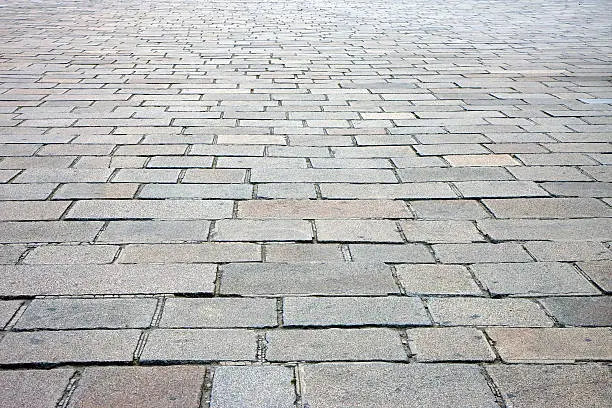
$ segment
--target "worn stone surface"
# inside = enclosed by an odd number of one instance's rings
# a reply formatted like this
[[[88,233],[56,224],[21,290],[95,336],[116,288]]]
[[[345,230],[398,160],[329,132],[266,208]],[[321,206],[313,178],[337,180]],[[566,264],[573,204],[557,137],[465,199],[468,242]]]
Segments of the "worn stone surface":
[[[415,356],[416,360],[422,362],[457,361],[494,361],[495,355],[482,332],[476,329],[467,327],[455,327],[451,328],[420,328],[407,330],[408,343],[410,350]]]
[[[568,365],[493,365],[486,368],[495,383],[500,390],[505,401],[508,406],[531,408],[550,408],[562,406],[591,407],[606,406],[612,398],[612,391],[610,387],[610,372],[608,366],[593,364]]]
[[[15,314],[23,302],[18,300],[9,300],[5,301],[0,301],[0,330],[5,327],[6,323],[7,325],[11,319]]]
[[[293,383],[293,373],[290,367],[265,366],[255,367],[231,367],[220,367],[215,370],[210,404],[211,408],[269,407],[286,408],[294,407],[295,393]]]
[[[612,299],[609,297],[551,297],[540,300],[544,306],[559,323],[569,326],[612,326]]]
[[[482,292],[466,268],[458,265],[433,265],[416,264],[412,265],[400,265],[396,266],[397,274],[402,285],[408,294],[441,294],[481,295]]]
[[[369,298],[351,297],[311,298],[287,297],[283,301],[283,320],[284,326],[361,326],[372,325],[395,326],[406,326],[429,325],[430,321],[423,305],[417,297],[373,297]]]
[[[40,370],[0,371],[0,406],[7,408],[38,408],[55,407],[61,398],[66,387],[74,371],[73,369],[61,368],[63,369]]]
[[[205,371],[204,367],[194,366],[169,366],[167,367],[92,367],[85,370],[72,397],[68,406],[72,408],[81,408],[97,406],[136,407],[141,406],[165,408],[176,407],[195,408],[199,407],[201,390],[204,380]]]
[[[380,408],[406,408],[451,406],[468,406],[493,408],[497,405],[484,377],[477,366],[462,364],[416,364],[364,363],[355,364],[336,363],[309,365],[304,366],[304,400],[312,407],[321,407],[337,408],[344,407],[348,404]]]

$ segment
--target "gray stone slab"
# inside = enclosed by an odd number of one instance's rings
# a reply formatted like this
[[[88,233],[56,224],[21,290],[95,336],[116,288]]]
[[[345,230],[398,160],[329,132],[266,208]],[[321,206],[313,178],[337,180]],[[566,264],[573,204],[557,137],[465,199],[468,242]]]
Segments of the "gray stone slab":
[[[103,222],[71,221],[34,221],[30,222],[0,222],[0,242],[5,243],[44,243],[88,242],[92,241],[103,226]]]
[[[68,207],[70,203],[62,202],[40,201],[0,201],[0,221],[27,221],[58,220]]]
[[[544,197],[549,196],[548,192],[543,189],[534,182],[530,181],[459,181],[454,183],[456,187],[465,198],[477,198],[500,197]]]
[[[406,361],[407,357],[398,332],[390,329],[380,328],[364,328],[360,329],[329,329],[307,330],[274,330],[266,333],[267,348],[266,359],[273,362],[300,361]]]
[[[607,292],[612,292],[612,261],[605,260],[601,261],[581,262],[577,264],[580,269],[584,272],[600,287]]]
[[[159,326],[167,328],[221,328],[258,327],[272,327],[277,325],[277,312],[276,299],[252,298],[201,298],[197,299],[185,298],[170,298],[165,301],[162,317]]]
[[[139,185],[135,183],[123,183],[119,184],[107,183],[69,183],[67,184],[62,184],[53,195],[53,200],[78,199],[122,199],[133,198],[135,195]]]
[[[305,220],[297,220],[269,219],[261,220],[239,219],[226,219],[216,222],[215,227],[211,234],[212,241],[310,241],[313,237],[313,233],[311,223]]]
[[[98,363],[102,362],[109,363],[130,362],[140,336],[140,330],[87,330],[16,332],[10,332],[5,336],[0,344],[0,364],[43,364],[66,363]]]
[[[503,295],[528,296],[561,294],[565,295],[576,294],[599,294],[598,290],[579,274],[575,268],[568,264],[552,262],[538,262],[536,263],[510,263],[488,264],[478,264],[471,267],[476,276],[491,293],[497,295]]]
[[[437,258],[443,263],[454,263],[458,264],[481,263],[514,262],[533,262],[532,258],[519,244],[511,243],[501,243],[497,244],[483,243],[473,243],[469,244],[437,244],[432,246]]]
[[[561,324],[569,326],[612,326],[612,298],[608,297],[552,297],[542,299],[541,302],[550,313]]]
[[[373,262],[371,261],[390,263],[434,263],[435,261],[432,254],[426,246],[422,244],[350,244],[349,247],[352,260],[358,262]]]
[[[612,259],[612,252],[602,244],[597,242],[580,241],[574,242],[531,241],[524,244],[525,248],[539,261],[580,261],[597,260]]]
[[[343,262],[344,258],[340,244],[318,244],[302,243],[298,244],[288,243],[281,243],[277,244],[265,244],[265,262],[287,262],[291,263],[300,262]]]
[[[232,243],[203,242],[201,243],[185,244],[181,243],[169,244],[135,244],[124,246],[118,259],[118,263],[132,263],[136,264],[145,263],[205,263],[246,262],[250,261],[257,262],[262,260],[262,253],[261,246],[257,244],[230,242]]]
[[[400,224],[406,238],[410,242],[422,242],[435,243],[442,242],[455,243],[484,241],[484,238],[472,223],[468,221],[450,221],[401,221]]]
[[[180,220],[205,219],[218,219],[231,217],[233,205],[231,201],[217,200],[213,201],[193,200],[87,200],[85,201],[77,201],[67,214],[67,219],[105,219],[109,220],[118,219],[145,219]]]
[[[339,408],[348,406],[360,406],[374,408],[432,408],[465,406],[483,408],[493,408],[498,406],[478,366],[462,364],[402,364],[380,363],[363,363],[351,364],[336,363],[328,364],[305,365],[303,379],[304,401],[313,408]]]
[[[119,249],[119,246],[103,245],[49,245],[47,246],[40,246],[31,250],[23,260],[23,264],[108,264],[113,262],[115,256]]]
[[[252,331],[243,329],[158,329],[151,332],[140,359],[141,363],[171,363],[229,361],[254,361],[256,357],[257,345],[256,333]]]
[[[292,326],[363,326],[370,325],[393,326],[412,326],[427,325],[431,324],[421,300],[416,297],[400,297],[394,296],[392,297],[286,297],[283,301],[283,323],[285,327]]]
[[[432,167],[428,168],[399,169],[398,172],[403,182],[409,183],[418,182],[444,181],[481,180],[512,180],[512,176],[504,168],[494,167]]]
[[[501,220],[481,220],[477,221],[480,230],[494,240],[498,241],[502,240],[543,240],[566,241],[579,241],[583,240],[592,241],[608,241],[612,240],[612,219],[604,218],[595,218],[591,219],[569,219],[547,220],[523,219]]]
[[[167,293],[213,293],[216,269],[215,265],[203,264],[167,264],[165,265],[18,265],[0,266],[0,275],[4,277],[0,282],[0,296],[78,295],[95,294],[144,294]],[[29,279],[22,279],[25,275]]]
[[[531,365],[495,365],[487,366],[487,371],[497,386],[508,406],[531,408],[554,408],[563,406],[572,407],[606,407],[612,399],[612,390],[610,386],[610,369],[604,365],[591,364],[571,365]]]
[[[210,228],[210,222],[201,220],[183,221],[149,221],[142,220],[138,221],[111,221],[97,238],[97,242],[116,243],[156,243],[175,242],[206,241],[208,237]]]
[[[0,371],[0,405],[4,408],[42,408],[55,407],[61,398],[65,389],[68,385],[70,379],[73,374],[74,370],[69,368],[61,368],[63,369],[43,370],[30,370]]]
[[[527,299],[501,299],[450,297],[448,298],[429,298],[427,302],[429,309],[435,322],[444,326],[498,326],[525,327],[552,326],[553,322],[535,302]]]
[[[169,198],[178,199],[190,199],[194,198],[213,199],[248,199],[252,197],[253,186],[246,184],[145,184],[137,195],[141,198],[148,199],[165,199]]]
[[[335,183],[323,184],[320,186],[322,197],[332,199],[423,199],[456,198],[456,194],[447,183],[435,182],[422,182],[420,183],[382,184],[361,184]]]
[[[412,265],[397,265],[396,268],[398,277],[407,294],[437,294],[441,295],[448,294],[477,295],[481,295],[482,292],[472,277],[469,271],[465,267],[457,265],[441,265],[437,264],[433,265],[414,264]]]
[[[72,395],[68,407],[73,408],[100,407],[102,406],[115,407],[182,408],[198,408],[205,374],[205,367],[197,366],[171,366],[167,367],[89,367],[85,369],[79,381],[78,386]]]
[[[577,218],[600,217],[612,217],[612,208],[595,199],[585,198],[543,198],[539,199],[517,198],[512,199],[503,199],[483,200],[484,205],[486,205],[497,218]]]
[[[64,298],[62,299],[34,299],[16,323],[15,328],[20,329],[101,329],[144,328],[149,327],[156,309],[157,299],[149,298],[140,298],[136,299],[124,298],[90,299]]]
[[[462,327],[448,327],[444,328],[425,328],[407,329],[408,344],[411,352],[415,355],[415,359],[420,362],[465,361],[494,361],[495,355],[482,332],[474,328]]]
[[[397,243],[404,242],[394,221],[390,220],[315,220],[317,238],[319,242],[368,242]]]
[[[16,264],[20,258],[22,254],[26,251],[27,247],[22,245],[0,245],[0,264]]]
[[[254,295],[371,295],[385,295],[399,292],[388,267],[380,263],[313,263],[281,264],[266,263],[262,264],[230,264],[222,266],[221,294]]]
[[[267,366],[236,367],[228,366],[216,368],[214,374],[210,405],[211,408],[239,408],[260,407],[293,408],[296,397],[293,382],[293,373],[291,367]]]
[[[410,206],[416,214],[416,218],[420,219],[439,220],[473,220],[491,218],[490,214],[482,207],[478,201],[474,200],[421,200],[419,201],[410,201]]]
[[[548,182],[546,183],[542,183],[542,187],[551,193],[557,196],[580,197],[601,197],[603,198],[612,196],[612,183],[608,182]]]
[[[44,200],[49,197],[57,185],[54,183],[36,183],[34,184],[0,184],[0,200]]]
[[[312,199],[317,197],[314,184],[304,183],[262,183],[257,185],[257,198],[293,199],[305,199],[307,198]]]
[[[359,172],[352,169],[282,169],[270,168],[268,169],[256,168],[251,171],[251,182],[260,183],[278,182],[291,183],[331,183],[335,182],[358,183],[396,183],[397,179],[391,170],[381,169],[359,169]]]

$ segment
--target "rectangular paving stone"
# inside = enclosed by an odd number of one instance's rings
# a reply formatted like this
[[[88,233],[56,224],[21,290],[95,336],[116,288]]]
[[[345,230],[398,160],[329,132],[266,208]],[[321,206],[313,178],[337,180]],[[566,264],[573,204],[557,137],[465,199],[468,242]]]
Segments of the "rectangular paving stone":
[[[320,185],[322,197],[332,199],[423,199],[446,198],[455,198],[456,195],[447,183],[413,183],[391,184],[359,184],[337,183],[330,183]]]
[[[399,169],[398,173],[403,182],[407,183],[420,182],[443,181],[456,181],[469,180],[473,181],[480,180],[513,180],[512,176],[504,168],[496,167],[431,167],[429,168]]]
[[[477,223],[480,230],[494,240],[539,240],[572,241],[588,240],[593,241],[608,241],[612,240],[612,220],[605,218],[594,218],[592,219],[569,219],[547,220],[524,219],[502,220],[478,220]]]
[[[0,344],[0,364],[45,364],[68,363],[98,363],[103,362],[126,363],[132,361],[132,356],[140,336],[140,330],[127,329],[125,330],[76,330],[56,331],[10,332],[5,336]]]
[[[535,263],[509,263],[487,264],[476,264],[471,266],[472,271],[484,286],[494,295],[529,296],[543,295],[598,294],[598,290],[579,274],[575,268],[569,264],[553,262],[539,262]]]
[[[490,218],[490,215],[478,201],[474,200],[419,200],[409,202],[411,209],[415,212],[416,218],[420,219],[443,220],[473,220]]]
[[[397,183],[398,181],[394,174],[391,170],[379,169],[360,169],[358,172],[353,169],[299,169],[253,168],[251,174],[250,182],[261,183],[273,182],[278,183],[331,183],[335,182],[356,183]]]
[[[144,364],[225,361],[254,361],[256,357],[257,346],[256,333],[245,329],[157,329],[151,332],[139,361]]]
[[[590,181],[590,178],[574,167],[556,166],[518,166],[514,167],[509,167],[507,170],[515,176],[519,180],[542,181]]]
[[[470,244],[436,244],[432,246],[437,258],[443,263],[454,263],[458,264],[479,263],[518,262],[532,262],[533,258],[525,251],[521,245],[514,243],[501,243],[497,244],[485,243],[472,243]]]
[[[151,158],[147,164],[146,168],[208,168],[212,167],[213,161],[213,157],[209,156],[156,156]]]
[[[226,183],[242,183],[245,181],[246,171],[241,169],[188,169],[185,174],[182,180],[185,183],[211,183],[215,184]]]
[[[302,220],[283,220],[271,219],[261,220],[239,219],[225,219],[217,222],[211,236],[212,241],[309,241],[313,238],[313,234],[311,225],[308,221]]]
[[[106,182],[114,171],[111,169],[71,169],[58,168],[50,169],[40,168],[38,169],[27,169],[18,176],[14,181],[17,183],[58,183],[81,182],[95,183],[96,182]]]
[[[209,234],[210,222],[197,220],[189,221],[143,221],[111,221],[98,237],[97,241],[101,242],[120,243],[152,243],[173,242],[196,241],[206,241]]]
[[[424,244],[350,244],[349,248],[352,260],[359,262],[378,261],[388,263],[434,263],[435,261],[429,249]]]
[[[154,182],[159,183],[176,183],[179,177],[180,171],[179,169],[119,169],[117,173],[112,177],[111,182],[118,183],[122,182],[135,183],[150,183]]]
[[[483,241],[484,238],[470,221],[400,221],[400,225],[408,242],[429,242],[433,243],[442,242],[454,243]]]
[[[275,330],[266,332],[267,349],[266,359],[273,362],[302,361],[406,361],[407,357],[398,332],[390,329],[380,328],[364,328],[360,329],[330,329],[308,330]]]
[[[300,244],[282,243],[280,244],[269,244],[265,245],[265,262],[288,262],[292,263],[297,262],[343,262],[344,258],[340,244]]]
[[[119,250],[119,246],[103,245],[50,245],[46,246],[40,246],[33,249],[29,252],[23,260],[23,264],[108,264],[113,262],[115,256]]]
[[[304,392],[303,400],[313,408],[337,408],[360,405],[375,408],[432,408],[444,406],[453,407],[464,406],[467,402],[472,406],[482,408],[492,408],[498,406],[485,378],[477,365],[459,364],[396,364],[375,362],[377,363],[357,363],[311,364],[305,365],[302,379]]]
[[[569,365],[490,365],[485,368],[500,391],[503,398],[509,406],[532,408],[564,406],[575,406],[590,407],[606,406],[612,398],[612,391],[609,386],[610,377],[609,368],[604,365],[591,364]]]
[[[216,267],[208,264],[167,264],[165,265],[10,265],[0,266],[0,275],[4,277],[0,282],[0,296],[78,295],[97,294],[146,294],[169,293],[213,293]],[[22,279],[25,275],[29,279]]]
[[[550,313],[560,323],[567,326],[612,326],[612,299],[609,297],[549,297],[541,300],[541,302]]]
[[[612,196],[612,183],[608,182],[547,182],[540,184],[543,188],[555,196],[574,197],[601,197],[603,198]]]
[[[398,243],[403,241],[395,223],[390,220],[315,220],[317,238],[319,242],[373,242]]]
[[[276,299],[250,298],[204,298],[200,299],[180,298],[168,298],[165,302],[162,316],[159,326],[165,328],[203,328],[272,327],[277,325]]]
[[[54,202],[46,201],[0,201],[0,221],[33,221],[54,220],[58,220],[68,207],[69,203]]]
[[[34,299],[16,323],[15,328],[20,329],[101,329],[145,328],[150,326],[157,304],[157,299],[149,298],[132,299],[128,298],[103,299],[81,298],[66,298],[64,299]]]
[[[44,200],[49,197],[57,185],[54,183],[36,183],[34,184],[0,184],[0,200]]]
[[[216,164],[216,168],[284,168],[288,169],[293,168],[306,168],[307,164],[304,158],[255,157],[246,157],[229,156],[225,157],[218,157]]]
[[[608,360],[612,359],[612,332],[607,328],[490,328],[485,331],[495,343],[496,348],[503,361],[509,363],[572,363],[587,360],[595,361]]]
[[[250,261],[257,262],[262,260],[261,246],[256,244],[246,243],[242,243],[200,242],[202,243],[184,244],[180,243],[172,244],[131,244],[124,247],[118,259],[118,263],[131,263],[135,264],[148,263],[214,263],[237,262],[246,262]]]
[[[488,207],[497,218],[565,218],[612,217],[612,208],[595,199],[583,198],[546,198],[540,199],[518,198],[512,199],[503,199],[483,200],[483,204]]]
[[[330,298],[310,297],[287,297],[283,299],[283,323],[285,327],[296,326],[367,326],[371,325],[390,326],[411,326],[430,325],[430,321],[424,307],[419,298],[415,297],[394,297],[334,297]]]
[[[60,368],[62,369],[44,370],[26,370],[0,371],[0,406],[7,408],[50,407],[54,407],[61,399],[64,391],[68,384],[70,379],[74,372],[72,368]]]
[[[167,199],[171,198],[186,199],[198,198],[209,199],[250,199],[252,196],[253,186],[246,184],[145,184],[138,193],[138,197],[148,199]]]
[[[167,367],[89,367],[85,369],[71,398],[68,407],[73,408],[82,408],[96,406],[120,406],[129,407],[144,406],[152,408],[199,408],[201,391],[205,375],[205,368],[200,366],[169,366]]]
[[[133,198],[138,190],[139,185],[134,183],[123,183],[119,184],[103,183],[70,183],[66,184],[63,184],[57,189],[53,195],[53,200],[80,199],[120,199]]]
[[[4,265],[5,264],[16,264],[19,260],[22,254],[26,251],[27,247],[22,245],[0,245],[0,264]]]
[[[274,366],[246,366],[242,367],[232,366],[216,367],[212,386],[210,408],[232,408],[242,406],[288,408],[293,408],[296,397],[293,382],[293,371],[290,367]]]
[[[254,218],[265,219],[269,218],[308,219],[368,218],[411,218],[412,216],[406,205],[399,201],[381,200],[258,200],[238,201],[238,218]]]
[[[264,264],[229,264],[223,266],[220,292],[224,294],[253,295],[383,295],[400,293],[394,282],[390,269],[382,263],[308,263],[286,264],[262,263]]]
[[[410,350],[415,356],[416,360],[420,362],[466,361],[494,361],[495,355],[488,343],[482,332],[474,328],[462,327],[447,327],[445,328],[422,328],[408,329],[407,332],[408,343]]]
[[[316,198],[317,196],[314,184],[302,183],[262,183],[257,185],[257,190],[256,194],[257,198],[291,199],[297,199]]]
[[[459,181],[454,183],[456,187],[465,198],[509,197],[545,197],[550,195],[535,183],[531,181]]]
[[[487,154],[463,155],[452,155],[444,156],[444,159],[450,163],[453,167],[472,166],[516,166],[522,164],[510,155],[506,154]]]
[[[398,277],[407,294],[437,294],[441,295],[450,294],[475,295],[482,295],[482,292],[467,269],[463,266],[457,265],[442,265],[413,264],[411,265],[397,265],[396,268]]]
[[[531,241],[524,244],[525,248],[539,261],[578,261],[597,260],[612,259],[612,252],[601,243],[585,241],[567,242],[537,241]]]
[[[67,219],[158,219],[181,220],[206,219],[218,219],[232,217],[232,201],[218,200],[213,201],[191,200],[88,200],[86,201],[77,201],[67,214]]]
[[[41,243],[46,242],[50,243],[79,242],[87,242],[92,241],[103,226],[103,222],[85,221],[33,221],[31,222],[0,222],[0,242],[5,243]]]
[[[500,299],[478,298],[456,298],[429,298],[427,304],[434,321],[444,326],[500,326],[523,327],[536,327],[540,326],[547,327],[552,326],[553,322],[537,304],[527,299]]]

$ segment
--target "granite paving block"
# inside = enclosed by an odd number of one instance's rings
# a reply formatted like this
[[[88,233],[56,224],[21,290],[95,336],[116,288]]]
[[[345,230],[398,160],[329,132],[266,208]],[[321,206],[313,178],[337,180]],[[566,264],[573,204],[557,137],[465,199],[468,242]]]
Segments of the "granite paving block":
[[[315,220],[316,235],[319,242],[370,242],[393,243],[398,243],[403,241],[395,223],[390,220]]]
[[[209,264],[167,264],[165,265],[14,265],[0,266],[0,275],[4,277],[0,282],[0,296],[76,295],[99,294],[140,294],[171,293],[213,293],[216,267]],[[22,277],[28,275],[28,280]]]
[[[119,184],[105,183],[69,183],[61,185],[54,193],[53,200],[67,200],[90,199],[126,199],[134,197],[139,185],[136,183],[123,183]]]
[[[74,372],[72,368],[60,368],[51,370],[28,370],[0,371],[0,405],[5,408],[38,408],[55,407],[62,397],[64,391],[68,384],[70,379]]]
[[[158,329],[151,332],[139,361],[144,364],[228,361],[254,361],[256,356],[257,344],[255,332],[244,329]]]
[[[266,333],[267,350],[266,359],[272,362],[283,361],[407,361],[407,355],[404,349],[398,332],[393,330],[384,328],[336,329],[304,330],[274,330]]]
[[[493,342],[503,361],[509,363],[573,363],[579,361],[591,361],[610,360],[612,356],[612,334],[608,328],[491,328],[485,330]]]
[[[138,194],[138,197],[146,199],[192,199],[196,198],[209,199],[248,199],[252,197],[252,193],[253,187],[246,184],[145,184]]]
[[[603,365],[593,364],[569,365],[531,365],[495,365],[487,366],[487,371],[497,386],[508,406],[531,408],[550,408],[562,406],[589,407],[595,407],[606,406],[612,398],[612,391],[609,386],[610,380],[609,368]]]
[[[293,371],[290,367],[274,366],[250,366],[243,367],[228,366],[215,368],[210,403],[211,408],[267,407],[286,408],[292,408],[296,399],[293,381]]]
[[[612,259],[612,252],[602,244],[597,242],[582,241],[570,242],[536,241],[531,241],[524,244],[525,248],[539,261],[578,261],[599,260]]]
[[[560,323],[567,326],[612,326],[612,299],[609,297],[549,297],[541,300],[541,302],[554,318]]]
[[[468,221],[422,221],[401,221],[400,225],[408,242],[426,242],[431,243],[446,242],[450,243],[471,242],[484,241],[484,237],[479,233],[474,224]]]
[[[58,220],[68,207],[70,203],[61,202],[39,201],[0,201],[0,221],[33,221],[54,220]]]
[[[30,200],[44,200],[49,197],[58,184],[53,183],[36,183],[32,184],[0,184],[0,200],[21,200],[25,201]]]
[[[462,361],[466,362],[471,361],[494,361],[495,355],[482,332],[474,328],[464,327],[449,327],[445,328],[425,328],[407,329],[408,344],[411,352],[414,354],[417,361],[423,362]]]
[[[0,364],[46,364],[69,363],[96,363],[105,362],[124,363],[131,362],[140,334],[140,330],[128,329],[124,330],[87,330],[45,331],[23,332],[10,332],[5,336],[0,344]]]
[[[310,263],[288,264],[276,263],[252,264],[235,264],[223,265],[220,290],[221,294],[252,295],[376,295],[398,294],[399,290],[395,284],[390,268],[380,263]]]
[[[277,312],[276,299],[252,298],[205,298],[201,299],[189,298],[170,298],[165,301],[162,317],[159,326],[166,328],[203,328],[272,327],[277,325]]]
[[[20,300],[4,300],[0,302],[0,330],[4,328],[9,322],[24,302]]]
[[[532,262],[533,258],[523,249],[521,245],[513,243],[501,243],[497,244],[483,243],[472,243],[470,244],[437,244],[432,246],[437,258],[443,263],[454,263],[458,264],[481,263],[518,262]]]
[[[206,241],[208,237],[211,223],[208,221],[195,220],[189,221],[178,220],[158,221],[151,221],[142,220],[138,221],[112,221],[108,223],[106,227],[97,238],[97,242],[110,243],[154,243],[175,242]]]
[[[515,198],[511,199],[503,199],[483,200],[483,204],[498,218],[560,218],[564,219],[575,218],[602,217],[612,217],[612,208],[595,199],[589,198],[547,198],[537,199],[521,198]]]
[[[265,262],[276,262],[281,263],[286,262],[290,263],[301,262],[343,262],[344,258],[340,244],[311,244],[273,243],[265,245]]]
[[[0,264],[16,264],[20,258],[22,254],[26,251],[27,247],[22,245],[0,245]]]
[[[596,294],[600,292],[584,278],[578,272],[571,264],[552,262],[538,262],[536,263],[513,263],[479,264],[472,265],[471,268],[477,278],[492,294],[499,295],[531,296],[544,295]]]
[[[304,401],[314,408],[335,408],[346,407],[347,403],[357,406],[361,405],[374,408],[424,408],[466,406],[485,408],[498,407],[494,396],[478,366],[465,364],[398,364],[377,362],[349,364],[345,363],[319,364],[305,365],[303,377]]]
[[[418,219],[443,220],[473,220],[490,218],[491,216],[479,202],[475,200],[421,200],[417,201],[410,201],[409,204]]]
[[[0,222],[0,242],[5,243],[54,243],[77,242],[88,242],[92,241],[103,226],[103,222],[87,221],[33,221],[31,222]]]
[[[287,297],[283,299],[283,322],[285,327],[294,326],[367,326],[371,325],[392,326],[414,326],[427,325],[431,323],[419,298],[415,297],[394,297],[335,297],[331,298],[309,297]]]
[[[456,297],[454,298],[429,298],[427,302],[428,308],[435,322],[444,326],[499,326],[522,327],[549,327],[553,325],[553,321],[549,318],[538,304],[528,299],[500,299],[478,298],[466,298]]]
[[[226,219],[217,221],[211,235],[212,241],[310,241],[313,237],[312,225],[307,220],[290,220],[266,219],[262,220],[240,219]]]
[[[453,183],[464,198],[470,198],[506,197],[544,197],[549,196],[548,192],[543,189],[534,182],[530,181],[458,181]]]
[[[540,240],[563,241],[579,241],[583,240],[594,241],[608,241],[612,240],[612,220],[608,218],[594,218],[590,219],[557,219],[553,220],[527,219],[497,220],[478,220],[477,224],[480,230],[494,240]]]
[[[383,184],[361,184],[335,183],[321,184],[320,188],[322,196],[329,199],[423,199],[456,198],[456,194],[447,183],[437,182],[421,182],[419,183]]]
[[[607,292],[612,292],[612,261],[608,260],[604,260],[602,261],[597,261],[583,262],[577,263],[577,266],[592,280],[602,289]]]
[[[31,329],[103,329],[145,328],[149,327],[156,309],[157,299],[149,298],[114,298],[99,299],[83,298],[63,298],[59,299],[35,299],[28,306],[17,322],[15,328],[20,330]]]
[[[550,182],[542,183],[541,186],[550,193],[557,196],[576,197],[603,197],[603,198],[612,196],[612,182],[568,182]]]
[[[464,266],[456,265],[448,265],[406,264],[406,265],[396,265],[397,275],[402,285],[408,294],[441,294],[482,295],[482,292],[468,270]]]
[[[351,257],[353,261],[359,262],[378,261],[388,263],[434,263],[435,261],[428,247],[422,244],[350,244],[349,247]]]
[[[119,246],[105,245],[47,245],[37,247],[28,252],[26,256],[23,260],[23,264],[108,264],[113,262],[115,256],[119,250]]]
[[[216,242],[202,242],[200,243],[149,244],[129,244],[123,248],[118,259],[118,263],[131,263],[135,264],[150,263],[205,263],[246,262],[251,261],[256,262],[262,259],[261,246],[256,244],[248,243],[240,243],[230,242],[226,243]]]
[[[85,369],[71,398],[68,407],[73,408],[81,408],[99,406],[130,407],[144,406],[154,408],[197,408],[200,404],[200,397],[205,374],[205,368],[200,366],[169,366],[167,367],[89,367]]]

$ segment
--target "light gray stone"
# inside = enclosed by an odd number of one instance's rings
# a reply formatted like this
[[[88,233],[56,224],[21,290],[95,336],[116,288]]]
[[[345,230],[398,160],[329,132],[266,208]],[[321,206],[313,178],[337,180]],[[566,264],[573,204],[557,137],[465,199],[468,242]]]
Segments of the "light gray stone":
[[[23,262],[25,264],[107,264],[112,263],[116,254],[119,250],[119,246],[103,245],[52,245],[36,247],[28,253]]]
[[[20,258],[22,254],[26,251],[27,247],[20,245],[0,245],[0,264],[16,264]]]
[[[206,241],[209,234],[210,222],[198,220],[188,221],[149,221],[141,220],[139,221],[111,221],[98,237],[97,242],[114,243],[154,243],[175,242]]]
[[[313,244],[307,243],[301,244],[281,243],[279,244],[269,244],[265,245],[265,258],[266,262],[330,262],[340,262],[344,261],[343,253],[339,244]]]
[[[438,265],[415,264],[411,265],[397,265],[396,268],[398,277],[402,285],[408,294],[451,294],[474,295],[482,295],[481,291],[469,272],[465,267],[457,265]]]
[[[411,201],[409,204],[416,214],[416,218],[420,219],[441,220],[473,220],[490,218],[490,214],[475,200],[420,200],[418,201]]]
[[[313,234],[311,225],[308,221],[302,220],[283,220],[271,219],[261,220],[239,219],[225,219],[217,222],[211,236],[212,241],[309,241],[313,238]]]
[[[404,242],[394,221],[389,220],[315,220],[317,238],[319,242],[374,242],[395,243]]]
[[[595,218],[591,219],[570,219],[548,220],[515,219],[511,220],[478,220],[477,223],[482,232],[490,237],[494,240],[544,240],[567,241],[579,241],[583,240],[596,241],[612,241],[612,219],[602,218]]]
[[[4,408],[42,408],[55,407],[61,398],[65,389],[67,386],[74,370],[69,368],[61,368],[63,369],[43,370],[28,370],[0,371],[0,405]]]
[[[541,302],[560,324],[570,326],[612,326],[612,298],[608,297],[551,297],[542,299]]]
[[[496,217],[501,218],[575,218],[598,217],[612,217],[612,209],[603,203],[595,199],[585,198],[547,198],[539,199],[519,198],[509,199],[483,200],[484,205],[488,207]]]
[[[584,272],[600,287],[607,292],[612,292],[612,261],[608,260],[599,261],[583,262],[577,263],[578,267]]]
[[[24,301],[18,300],[4,300],[0,302],[0,330],[3,329],[10,320],[21,306]]]
[[[431,243],[444,242],[452,243],[484,241],[484,238],[470,221],[401,221],[400,224],[406,238],[410,242],[429,242]]]
[[[540,261],[578,261],[597,260],[612,259],[612,252],[600,243],[584,241],[569,242],[535,241],[525,243],[525,248]]]
[[[472,243],[470,244],[437,244],[432,247],[438,259],[443,263],[454,263],[458,264],[479,263],[514,262],[530,262],[534,260],[531,257],[519,244],[511,243],[501,243],[497,244],[483,243]]]
[[[172,244],[134,244],[125,246],[122,251],[118,259],[118,263],[132,263],[136,264],[145,263],[205,263],[246,262],[250,261],[257,262],[262,260],[261,245],[249,243],[240,243],[232,242],[228,243],[214,242],[201,242],[203,243],[184,244],[180,243]]]
[[[435,261],[428,248],[422,244],[349,244],[352,260],[358,262],[366,262],[377,261],[389,263],[434,263]]]
[[[103,226],[103,222],[63,221],[33,221],[31,222],[0,222],[0,242],[5,243],[56,243],[79,242],[88,242],[92,241]]]
[[[482,332],[474,328],[462,327],[447,327],[445,328],[425,328],[407,329],[408,344],[411,352],[414,354],[417,361],[424,362],[459,361],[494,361],[495,355],[488,343]]]

